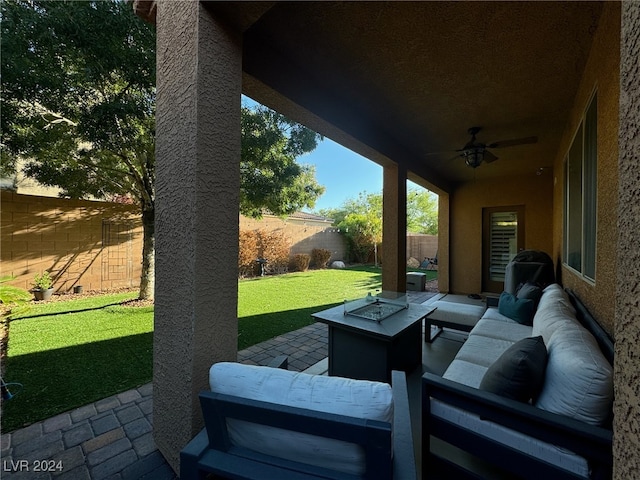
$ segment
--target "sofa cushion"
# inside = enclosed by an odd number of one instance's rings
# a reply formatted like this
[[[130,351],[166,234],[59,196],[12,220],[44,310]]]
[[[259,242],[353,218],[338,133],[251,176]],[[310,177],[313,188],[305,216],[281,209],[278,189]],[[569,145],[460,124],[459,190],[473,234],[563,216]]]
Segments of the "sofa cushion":
[[[538,304],[542,295],[542,289],[538,286],[527,282],[519,287],[516,293],[516,297],[520,299],[528,299],[533,300],[536,308]]]
[[[542,386],[547,359],[547,351],[542,336],[522,339],[511,346],[488,368],[480,384],[480,389],[523,402],[527,402],[537,396]]]
[[[308,374],[273,368],[247,365],[230,362],[221,362],[213,365],[208,373],[211,391],[267,402],[370,420],[376,420],[391,423],[393,418],[393,406],[391,386],[385,383]],[[364,452],[360,446],[346,442],[238,420],[227,419],[231,443],[268,455],[319,466],[361,476],[365,468]]]
[[[497,306],[493,307],[488,307],[482,317],[482,320],[487,319],[491,320],[495,320],[507,323],[517,323],[508,317],[499,313],[498,307]]]
[[[553,284],[546,288],[544,291],[533,319],[533,336],[542,335],[547,346],[548,346],[552,335],[558,329],[566,325],[571,324],[580,325],[576,317],[576,312],[567,295],[558,284]]]
[[[531,299],[523,298],[519,298],[512,294],[504,291],[500,296],[498,308],[499,312],[500,313],[514,320],[519,323],[526,325],[531,325],[536,306],[534,301]]]
[[[571,322],[556,329],[547,344],[549,355],[545,378],[542,390],[536,402],[537,407],[595,425],[601,425],[609,419],[613,398],[613,369],[600,350],[593,335],[579,324]]]
[[[456,357],[447,368],[447,369],[443,375],[443,378],[474,388],[479,388],[480,382],[488,368],[487,366],[470,361],[462,359]]]

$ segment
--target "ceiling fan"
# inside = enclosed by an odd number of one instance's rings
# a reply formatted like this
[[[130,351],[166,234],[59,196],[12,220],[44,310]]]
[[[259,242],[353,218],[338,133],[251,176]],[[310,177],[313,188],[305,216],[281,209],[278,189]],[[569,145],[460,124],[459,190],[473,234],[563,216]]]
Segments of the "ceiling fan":
[[[460,153],[455,157],[461,157],[465,159],[465,164],[472,168],[477,168],[482,162],[491,163],[499,158],[487,149],[491,149],[509,147],[519,145],[537,143],[537,137],[535,136],[521,138],[496,142],[489,144],[480,143],[476,139],[476,135],[481,129],[481,127],[470,127],[467,132],[471,135],[471,140],[461,149],[455,151]]]

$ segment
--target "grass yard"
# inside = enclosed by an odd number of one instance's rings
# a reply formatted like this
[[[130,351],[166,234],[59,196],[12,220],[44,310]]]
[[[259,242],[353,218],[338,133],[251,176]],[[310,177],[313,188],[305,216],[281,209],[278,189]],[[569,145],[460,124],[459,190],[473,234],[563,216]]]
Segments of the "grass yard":
[[[10,325],[8,358],[5,367],[5,382],[19,382],[23,387],[9,386],[15,396],[12,400],[3,402],[2,431],[8,432],[29,424],[149,382],[152,376],[153,307],[132,307],[120,305],[123,301],[135,298],[137,293],[119,293],[32,305],[27,312],[14,314]],[[380,289],[381,271],[373,267],[354,267],[342,270],[315,270],[239,281],[238,330],[238,346],[240,350],[283,333],[297,329],[313,322],[310,314]],[[428,280],[436,277],[437,272],[427,272]]]

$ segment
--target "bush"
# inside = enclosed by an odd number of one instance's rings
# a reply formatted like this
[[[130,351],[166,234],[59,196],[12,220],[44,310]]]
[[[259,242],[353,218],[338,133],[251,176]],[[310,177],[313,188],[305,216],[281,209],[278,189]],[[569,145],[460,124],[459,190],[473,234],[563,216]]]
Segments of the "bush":
[[[331,251],[326,249],[319,249],[317,248],[312,250],[312,254],[311,254],[313,265],[317,268],[326,268],[327,265],[331,257]]]
[[[251,276],[255,275],[256,269],[256,260],[259,255],[259,251],[258,247],[259,241],[258,233],[255,231],[240,231],[239,236],[238,274],[242,277]]]
[[[302,272],[307,271],[310,263],[310,254],[295,254],[291,260],[291,266],[292,270],[296,271],[300,271]]]
[[[259,256],[267,260],[265,267],[265,273],[270,274],[282,274],[287,272],[289,263],[290,253],[290,243],[282,231],[272,231],[258,230],[259,244]]]

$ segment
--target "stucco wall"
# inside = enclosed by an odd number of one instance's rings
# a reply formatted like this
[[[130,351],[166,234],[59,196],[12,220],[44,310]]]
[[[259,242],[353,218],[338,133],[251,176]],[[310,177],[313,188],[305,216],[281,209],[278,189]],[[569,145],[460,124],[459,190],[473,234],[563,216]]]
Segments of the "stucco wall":
[[[604,7],[585,70],[555,162],[554,175],[556,179],[554,190],[554,259],[561,258],[562,252],[564,183],[565,185],[564,160],[576,131],[593,93],[597,92],[598,117],[597,122],[598,133],[597,201],[596,278],[594,283],[585,279],[571,269],[562,266],[561,282],[564,286],[575,290],[592,313],[609,333],[613,335],[616,272],[615,265],[617,234],[618,186],[618,139],[619,83],[620,4],[616,2],[607,2]]]
[[[618,191],[620,207],[618,217],[619,224],[617,260],[617,274],[611,283],[617,283],[615,321],[615,352],[616,358],[614,368],[615,381],[614,422],[614,479],[623,480],[640,477],[640,357],[638,340],[640,336],[640,316],[638,303],[640,252],[639,234],[640,230],[640,166],[637,159],[640,148],[640,90],[638,80],[640,63],[640,2],[625,2],[622,6],[622,27],[621,44],[622,50],[620,76],[619,174],[620,182]]]
[[[2,216],[0,276],[10,275],[16,277],[9,284],[26,289],[31,288],[34,275],[46,270],[51,272],[56,292],[69,292],[74,286],[82,285],[85,290],[100,290],[123,287],[138,287],[140,282],[142,250],[142,226],[137,206],[93,201],[74,200],[18,194],[8,191],[1,191]]]
[[[476,293],[481,291],[482,285],[482,218],[483,208],[524,205],[525,209],[525,248],[542,250],[551,254],[552,248],[552,202],[553,194],[551,173],[546,171],[541,175],[537,175],[533,169],[530,175],[482,181],[473,181],[457,187],[450,196],[450,251],[449,255],[450,275],[450,290],[455,293]]]

